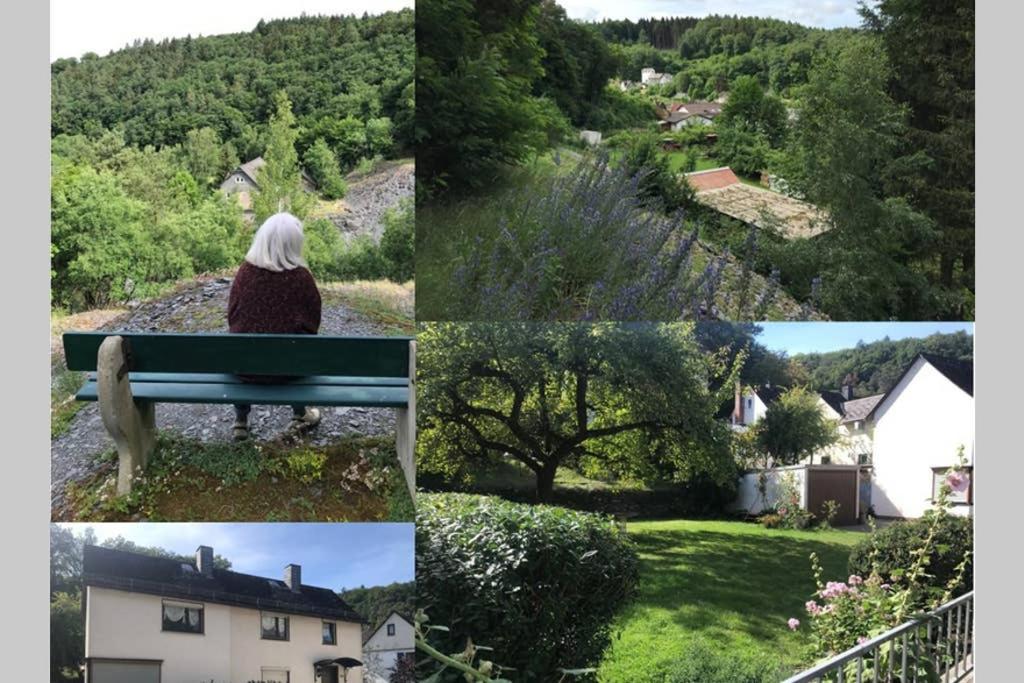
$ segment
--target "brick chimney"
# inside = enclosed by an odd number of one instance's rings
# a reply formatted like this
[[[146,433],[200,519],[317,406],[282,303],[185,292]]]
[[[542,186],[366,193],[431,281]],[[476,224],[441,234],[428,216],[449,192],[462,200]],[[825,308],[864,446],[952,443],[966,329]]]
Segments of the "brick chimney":
[[[208,577],[212,577],[213,569],[213,560],[214,554],[211,546],[200,545],[196,551],[196,566],[200,574]]]
[[[849,373],[844,379],[841,387],[840,392],[844,400],[848,401],[853,399],[853,390],[856,379],[852,373]]]
[[[284,583],[294,592],[301,592],[301,566],[296,564],[288,564],[284,570]]]

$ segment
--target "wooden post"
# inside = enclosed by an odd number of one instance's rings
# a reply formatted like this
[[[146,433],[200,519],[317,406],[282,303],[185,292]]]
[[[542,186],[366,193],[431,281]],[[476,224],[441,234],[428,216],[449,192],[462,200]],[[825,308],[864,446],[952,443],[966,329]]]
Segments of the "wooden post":
[[[119,459],[116,493],[122,495],[130,493],[134,478],[142,472],[155,445],[155,417],[154,404],[150,402],[136,402],[131,392],[129,377],[129,361],[125,341],[121,336],[114,335],[105,338],[99,349],[97,361],[97,392],[102,422],[115,443]]]
[[[397,453],[411,497],[415,500],[415,455],[416,429],[416,341],[412,339],[409,343],[409,382],[408,403],[406,408],[397,409],[397,422],[396,445]]]

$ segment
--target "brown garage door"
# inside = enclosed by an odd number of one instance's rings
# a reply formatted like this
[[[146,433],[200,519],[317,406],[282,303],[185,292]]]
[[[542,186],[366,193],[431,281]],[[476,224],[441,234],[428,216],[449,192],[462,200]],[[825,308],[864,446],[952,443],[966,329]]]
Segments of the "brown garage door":
[[[838,512],[833,521],[833,525],[849,525],[857,523],[858,472],[854,469],[842,470],[810,468],[808,472],[808,510],[820,518],[824,517],[823,507],[826,501],[833,500],[839,504]]]

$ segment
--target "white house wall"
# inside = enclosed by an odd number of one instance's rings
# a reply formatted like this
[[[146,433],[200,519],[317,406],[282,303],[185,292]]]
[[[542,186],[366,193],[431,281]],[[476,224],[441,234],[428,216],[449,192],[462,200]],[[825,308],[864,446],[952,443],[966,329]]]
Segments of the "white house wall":
[[[199,682],[232,683],[260,680],[262,668],[280,668],[289,670],[291,683],[314,683],[313,661],[343,657],[361,658],[361,625],[349,622],[336,621],[337,646],[322,645],[322,618],[289,614],[289,641],[262,640],[259,610],[198,601],[167,600],[171,602],[203,604],[204,610],[204,634],[181,633],[162,630],[162,597],[89,586],[87,590],[86,629],[86,657],[163,660],[161,683],[195,683]],[[357,668],[348,674],[349,683],[361,682],[361,672]]]
[[[363,646],[363,653],[365,669],[368,674],[365,678],[366,683],[387,683],[390,677],[390,672],[396,665],[399,653],[404,652],[413,653],[415,648],[414,635],[414,627],[402,617],[396,614],[391,614],[388,618],[366,642]],[[387,636],[387,624],[395,625],[395,636]]]
[[[920,517],[931,505],[933,467],[949,467],[956,462],[958,448],[962,445],[968,464],[973,464],[974,448],[974,398],[963,391],[927,362],[919,358],[900,383],[875,411],[873,455],[874,474],[871,499],[876,515],[884,517]],[[954,512],[967,515],[969,506],[955,506]]]
[[[740,478],[737,497],[732,506],[734,510],[744,512],[750,515],[757,515],[768,509],[775,508],[780,499],[786,477],[792,477],[795,485],[800,494],[800,507],[806,508],[806,469],[803,465],[790,467],[776,468],[764,471],[767,478],[764,497],[758,489],[760,473],[756,471],[744,473]]]

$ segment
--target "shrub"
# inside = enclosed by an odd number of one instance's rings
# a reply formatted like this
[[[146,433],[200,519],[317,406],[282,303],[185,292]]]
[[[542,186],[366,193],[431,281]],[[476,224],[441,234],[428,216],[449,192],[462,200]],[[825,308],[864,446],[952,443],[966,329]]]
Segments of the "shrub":
[[[413,278],[414,270],[415,231],[414,220],[414,213],[410,204],[404,202],[399,208],[389,210],[383,215],[384,229],[380,242],[380,252],[385,265],[385,276],[394,282],[403,283]]]
[[[632,598],[638,578],[638,559],[631,544],[610,518],[548,506],[529,506],[486,497],[461,494],[421,494],[418,498],[416,551],[418,601],[434,623],[446,625],[451,631],[439,633],[436,646],[441,652],[460,652],[468,641],[494,649],[495,662],[503,667],[514,667],[516,681],[556,681],[558,668],[581,668],[596,663],[610,639],[609,622],[622,605]]]
[[[680,216],[667,217],[653,210],[640,193],[641,176],[630,174],[623,164],[610,170],[606,158],[593,163],[584,160],[571,172],[534,180],[499,200],[487,215],[493,216],[496,235],[487,239],[478,234],[458,248],[463,256],[456,261],[448,286],[448,300],[442,317],[446,319],[506,320],[511,318],[649,320],[705,317],[715,312],[729,254],[712,255],[703,250]],[[745,310],[751,301],[737,301],[736,310]],[[759,308],[768,301],[758,301],[754,307]]]
[[[766,528],[771,529],[780,528],[782,524],[782,517],[775,513],[768,513],[758,517],[758,522]]]
[[[865,576],[870,574],[875,562],[880,573],[885,579],[899,578],[900,573],[912,564],[914,552],[922,547],[928,532],[929,521],[926,517],[918,520],[900,522],[878,530],[859,543],[852,551],[849,562],[849,573]],[[958,565],[973,545],[972,519],[947,515],[939,522],[927,570],[928,574],[927,585],[941,592],[956,574]],[[973,584],[973,563],[969,560],[960,586],[954,592],[955,596],[970,590]]]

